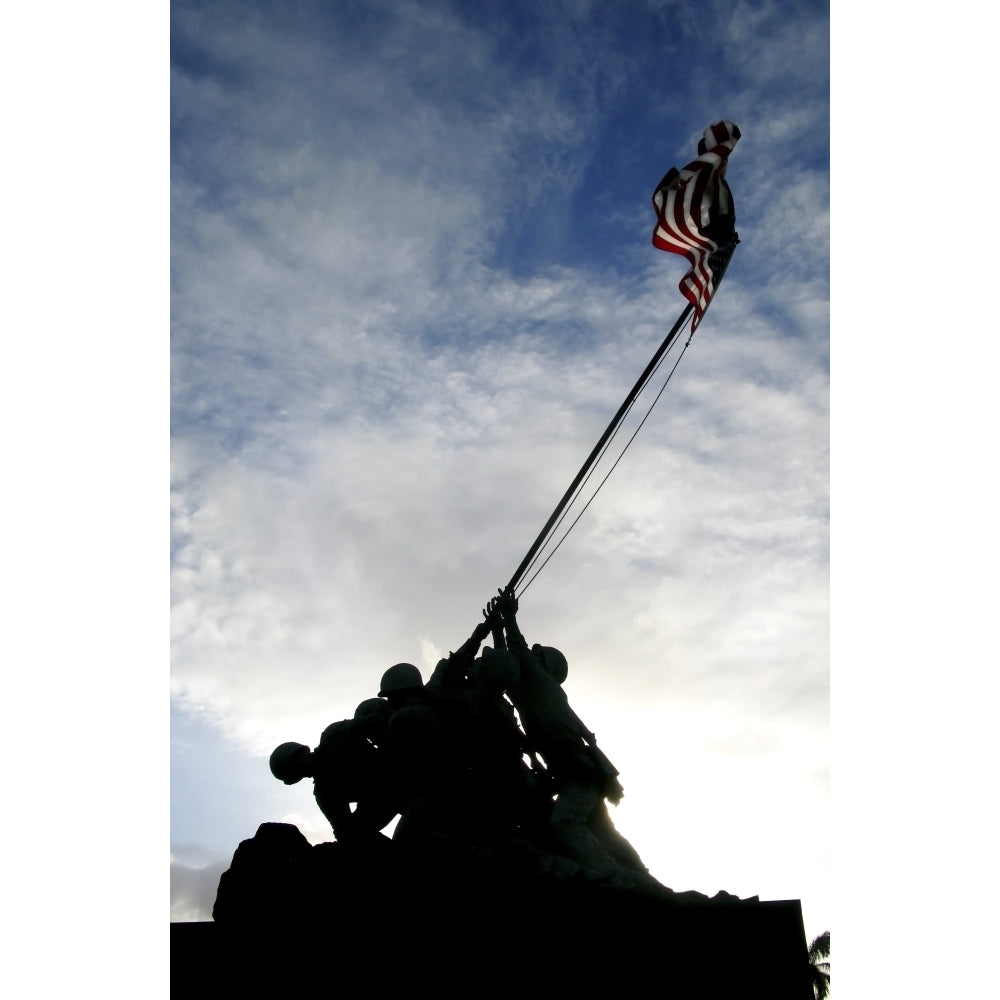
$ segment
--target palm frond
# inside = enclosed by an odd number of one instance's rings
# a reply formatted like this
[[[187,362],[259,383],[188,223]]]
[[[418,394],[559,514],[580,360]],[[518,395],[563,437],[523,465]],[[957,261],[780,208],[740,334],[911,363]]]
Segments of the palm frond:
[[[824,1000],[829,996],[830,990],[830,975],[821,971],[815,966],[810,967],[810,980],[816,1000]]]
[[[830,950],[830,931],[825,931],[813,940],[808,949],[809,972],[815,1000],[827,1000],[830,993],[830,962],[825,960],[829,958]]]
[[[830,931],[825,931],[814,939],[812,943],[809,945],[808,956],[810,963],[814,963],[819,959],[824,959],[829,957],[830,953]]]

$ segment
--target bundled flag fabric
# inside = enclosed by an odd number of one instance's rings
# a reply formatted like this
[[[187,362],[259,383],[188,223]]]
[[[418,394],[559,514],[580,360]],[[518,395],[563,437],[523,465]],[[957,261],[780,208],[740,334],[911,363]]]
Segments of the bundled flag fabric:
[[[652,239],[653,245],[662,250],[683,255],[693,265],[679,284],[680,291],[694,307],[693,331],[700,321],[715,290],[716,277],[727,262],[738,240],[735,230],[735,214],[731,192],[725,178],[727,159],[741,135],[739,128],[730,121],[722,121],[708,126],[698,145],[698,157],[681,170],[671,168],[657,187],[652,200],[658,218]]]

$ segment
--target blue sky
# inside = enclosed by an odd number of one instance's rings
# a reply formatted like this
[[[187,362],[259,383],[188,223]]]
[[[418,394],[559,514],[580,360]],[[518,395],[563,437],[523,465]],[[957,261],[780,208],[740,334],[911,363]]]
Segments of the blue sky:
[[[262,771],[269,741],[317,734],[404,651],[419,663],[465,636],[484,594],[507,577],[678,309],[679,262],[649,248],[651,187],[712,118],[728,113],[745,131],[731,168],[744,246],[677,376],[604,493],[524,600],[525,633],[559,643],[571,658],[570,699],[621,768],[627,793],[615,819],[667,885],[802,896],[808,932],[833,926],[839,986],[855,993],[899,988],[899,962],[886,962],[886,936],[906,943],[919,989],[949,995],[981,990],[981,969],[966,956],[989,952],[996,887],[995,703],[992,567],[996,564],[995,349],[988,267],[992,200],[961,195],[988,155],[993,33],[981,5],[953,4],[943,12],[876,3],[833,10],[832,537],[815,526],[827,489],[815,420],[826,421],[825,201],[810,182],[823,160],[809,133],[816,84],[801,6],[673,5],[664,32],[637,33],[632,58],[687,31],[679,62],[655,57],[633,98],[618,101],[586,178],[571,173],[596,148],[612,58],[578,61],[570,88],[560,61],[491,117],[454,112],[483,88],[453,87],[440,111],[414,75],[435,47],[407,45],[403,13],[368,43],[372,72],[361,87],[322,90],[327,107],[371,130],[336,157],[267,156],[301,120],[302,92],[273,83],[292,66],[276,52],[250,115],[217,73],[184,103],[170,88],[170,6],[113,2],[12,8],[5,22],[5,246],[3,406],[6,635],[4,723],[14,754],[5,773],[9,964],[14,994],[100,979],[105,995],[133,996],[136,978],[168,965],[163,913],[173,882],[172,920],[211,900],[213,871],[261,819],[294,816],[316,837],[319,819]],[[804,769],[826,770],[824,685],[812,619],[826,619],[824,562],[807,548],[831,538],[835,805]],[[222,140],[171,176],[171,108],[197,111]],[[229,47],[230,78],[268,61],[261,37],[215,17],[209,55]],[[230,220],[186,209],[185,182],[213,171]],[[168,654],[169,556],[163,519],[169,462],[174,462],[174,649]],[[558,198],[594,208],[584,238],[572,238]],[[608,196],[626,173],[629,142],[637,155],[635,194]],[[977,285],[954,282],[964,248],[973,247]],[[801,833],[789,843],[780,808],[794,804]],[[494,81],[512,50],[485,47]],[[518,225],[553,205],[546,231]],[[960,218],[928,213],[940,191]],[[669,111],[677,120],[662,131],[642,127]],[[770,538],[783,558],[756,561]],[[805,481],[798,503],[782,485]]]
[[[829,179],[828,21],[825,5],[780,3],[421,3],[172,4],[171,42],[172,919],[205,919],[234,847],[266,820],[294,821],[313,841],[331,838],[307,788],[273,781],[265,757],[279,741],[315,742],[327,723],[350,716],[389,664],[407,659],[426,670],[470,633],[486,600],[506,581],[684,303],[677,289],[685,262],[651,248],[653,188],[670,165],[684,166],[707,124],[725,116],[743,131],[728,168],[742,241],[721,292],[662,399],[604,490],[521,602],[524,634],[567,653],[569,698],[621,771],[627,795],[614,817],[657,877],[672,888],[801,899],[810,936],[830,924],[826,829],[811,821],[828,809],[829,527]]]

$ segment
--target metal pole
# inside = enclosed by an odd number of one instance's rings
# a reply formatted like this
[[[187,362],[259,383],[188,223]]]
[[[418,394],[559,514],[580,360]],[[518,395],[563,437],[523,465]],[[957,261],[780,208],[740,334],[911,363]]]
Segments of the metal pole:
[[[520,581],[533,558],[544,543],[550,531],[572,498],[578,486],[583,480],[630,407],[643,388],[662,357],[671,345],[693,309],[693,305],[688,303],[633,387],[581,468],[512,577],[506,589],[512,591]],[[736,245],[739,241],[738,236],[732,246],[720,248],[715,254],[725,254],[722,270],[713,282],[713,295],[706,306],[705,313],[718,290]]]
[[[581,468],[512,577],[506,589],[513,590],[520,580],[535,554],[542,545],[553,525],[558,519],[604,446],[645,384],[657,364],[669,347],[693,310],[693,306],[689,303],[667,335],[626,398]]]

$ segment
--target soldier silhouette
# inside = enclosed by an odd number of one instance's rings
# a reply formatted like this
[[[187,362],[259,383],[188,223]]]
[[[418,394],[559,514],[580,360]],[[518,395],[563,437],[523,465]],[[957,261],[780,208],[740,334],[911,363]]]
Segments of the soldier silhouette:
[[[369,699],[358,706],[353,719],[333,723],[325,729],[314,751],[302,744],[291,742],[281,744],[271,754],[269,763],[272,774],[287,784],[294,784],[306,777],[313,777],[316,803],[330,823],[337,841],[344,843],[359,843],[376,837],[391,821],[399,811],[399,796],[389,773],[385,752],[381,748],[388,721],[388,706],[378,699]]]
[[[519,662],[518,679],[506,689],[532,748],[543,758],[556,796],[551,815],[551,829],[556,845],[597,877],[606,878],[620,885],[658,886],[629,842],[616,830],[606,809],[605,798],[617,804],[623,794],[617,771],[596,744],[596,738],[570,706],[562,684],[569,672],[565,656],[553,647],[536,644],[529,648],[516,622],[517,600],[511,591],[505,591],[491,601],[487,612],[498,615],[504,626],[506,646]]]

